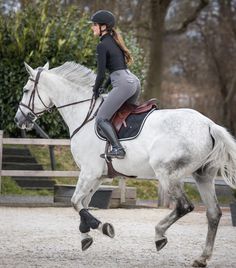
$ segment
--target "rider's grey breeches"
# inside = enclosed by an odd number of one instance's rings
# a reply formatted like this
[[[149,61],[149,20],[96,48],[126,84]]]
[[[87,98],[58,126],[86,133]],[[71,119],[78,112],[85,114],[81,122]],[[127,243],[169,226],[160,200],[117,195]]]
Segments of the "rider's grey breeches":
[[[132,73],[127,69],[125,70],[121,70],[115,71],[110,75],[112,87],[113,87],[111,91],[106,98],[100,108],[96,117],[96,122],[98,122],[98,120],[105,119],[110,120],[116,111],[126,102],[133,104],[136,104],[137,101],[141,91],[141,87],[139,79]]]

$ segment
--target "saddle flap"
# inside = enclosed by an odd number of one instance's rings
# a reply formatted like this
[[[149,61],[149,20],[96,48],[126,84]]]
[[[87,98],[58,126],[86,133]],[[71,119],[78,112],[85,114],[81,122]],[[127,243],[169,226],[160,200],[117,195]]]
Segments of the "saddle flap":
[[[125,121],[130,114],[138,114],[142,113],[147,112],[154,108],[157,108],[157,100],[153,98],[145,102],[140,105],[134,105],[126,103],[122,105],[120,109],[116,112],[112,119],[112,123],[118,133],[122,125],[126,126],[126,122]]]

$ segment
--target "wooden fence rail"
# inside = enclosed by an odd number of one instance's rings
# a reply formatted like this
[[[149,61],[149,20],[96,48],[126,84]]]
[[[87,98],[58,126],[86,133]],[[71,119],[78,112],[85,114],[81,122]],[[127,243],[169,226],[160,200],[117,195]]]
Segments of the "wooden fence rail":
[[[33,170],[3,170],[2,167],[2,163],[3,145],[51,145],[70,146],[70,140],[64,139],[34,139],[24,138],[20,139],[16,138],[3,138],[3,132],[4,131],[0,130],[0,195],[1,193],[1,177],[4,176],[18,176],[22,177],[26,176],[35,177],[78,177],[80,172],[80,171],[77,170],[73,171],[53,171],[41,170],[37,171]]]
[[[3,132],[4,131],[0,130],[0,196],[1,194],[1,177],[6,176],[13,176],[22,177],[26,176],[33,177],[78,177],[81,171],[77,170],[73,171],[41,170],[3,170],[2,167],[2,163],[3,145],[49,145],[70,146],[70,140],[66,139],[41,139],[19,138],[3,138]],[[121,189],[121,202],[125,202],[125,179],[120,177],[119,186]],[[103,178],[107,178],[105,175]],[[111,181],[111,179],[107,179],[109,181]],[[102,180],[105,182],[106,180]]]
[[[70,140],[66,139],[44,139],[16,138],[3,138],[3,132],[4,131],[0,130],[0,195],[1,193],[1,177],[4,176],[15,176],[22,177],[26,176],[35,177],[78,177],[80,173],[81,172],[77,170],[75,171],[59,171],[53,170],[55,171],[41,170],[37,171],[33,170],[2,170],[2,159],[3,145],[49,145],[70,146]],[[126,185],[125,178],[121,177],[119,177],[119,186],[121,193],[121,203],[125,203],[126,195],[125,197],[126,189]],[[148,180],[151,178],[145,178],[141,180]],[[105,175],[104,178],[108,178]]]
[[[66,139],[39,139],[21,138],[23,139],[15,138],[2,138],[2,144],[21,145],[56,145],[69,146],[70,144],[70,140]],[[1,137],[3,135],[2,133]],[[3,132],[2,130],[1,132]]]

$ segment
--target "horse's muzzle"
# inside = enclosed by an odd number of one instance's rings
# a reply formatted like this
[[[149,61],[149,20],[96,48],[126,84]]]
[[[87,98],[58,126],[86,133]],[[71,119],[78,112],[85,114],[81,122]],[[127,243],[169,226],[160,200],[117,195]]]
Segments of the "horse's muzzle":
[[[31,130],[33,128],[35,119],[37,118],[33,117],[32,119],[32,116],[28,114],[26,115],[28,116],[25,116],[21,113],[17,113],[15,117],[14,116],[14,121],[18,127],[22,129]]]

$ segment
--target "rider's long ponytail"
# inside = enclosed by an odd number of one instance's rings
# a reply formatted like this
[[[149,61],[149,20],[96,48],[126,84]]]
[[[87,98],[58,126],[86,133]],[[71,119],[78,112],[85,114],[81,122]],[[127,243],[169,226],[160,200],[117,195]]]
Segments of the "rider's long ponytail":
[[[125,57],[125,63],[129,65],[133,63],[133,59],[131,54],[127,47],[126,46],[124,41],[120,33],[118,32],[113,28],[112,27],[111,33],[113,37],[117,44],[123,52]]]

